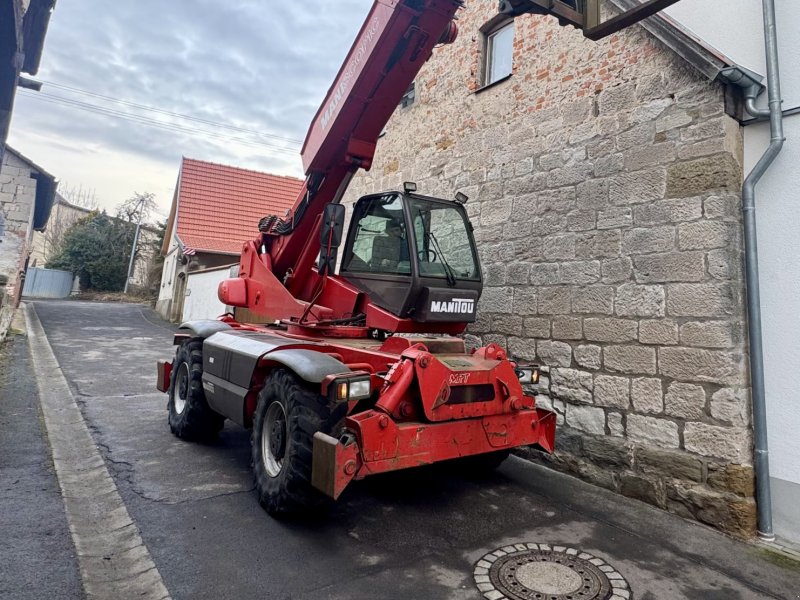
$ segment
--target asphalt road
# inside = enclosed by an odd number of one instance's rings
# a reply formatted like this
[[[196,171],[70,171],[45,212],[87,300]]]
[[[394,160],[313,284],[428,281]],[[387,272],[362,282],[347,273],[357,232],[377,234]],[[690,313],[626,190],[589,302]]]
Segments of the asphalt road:
[[[513,458],[491,477],[471,478],[440,468],[420,469],[372,478],[352,484],[331,512],[312,521],[275,521],[258,506],[249,467],[249,432],[228,423],[215,444],[190,444],[171,436],[167,423],[166,396],[155,391],[155,360],[173,355],[172,327],[140,305],[59,301],[34,304],[55,354],[127,506],[173,599],[398,599],[475,600],[482,598],[473,581],[473,566],[484,554],[509,543],[530,542],[568,545],[602,557],[630,582],[636,600],[798,598],[800,569],[778,566],[762,558],[762,551],[639,503],[630,501]]]

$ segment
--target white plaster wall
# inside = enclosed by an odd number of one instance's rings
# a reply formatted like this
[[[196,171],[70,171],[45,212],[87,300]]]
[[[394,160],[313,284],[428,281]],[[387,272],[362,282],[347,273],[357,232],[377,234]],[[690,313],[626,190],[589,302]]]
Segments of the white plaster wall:
[[[217,293],[219,283],[230,276],[230,267],[189,274],[187,283],[187,287],[182,320],[187,321],[202,319],[215,319],[228,311],[227,307],[219,301]]]
[[[781,154],[757,187],[757,210],[759,263],[764,331],[765,369],[771,476],[800,486],[800,394],[797,390],[797,371],[800,360],[800,191],[800,114],[785,118],[785,135],[787,139]],[[683,0],[666,11],[686,28],[736,62],[765,76],[766,72],[761,0]],[[776,0],[776,8],[781,84],[785,110],[800,106],[800,45],[796,41],[800,26],[800,1]],[[765,123],[745,127],[745,170],[748,174],[769,144],[769,127]],[[766,106],[764,93],[761,104]]]
[[[765,370],[771,476],[800,484],[800,396],[797,384],[797,370],[800,365],[800,192],[800,115],[785,119],[787,142],[784,149],[757,188],[757,220],[759,263],[764,334]],[[769,139],[769,127],[763,123],[745,129],[745,151],[746,167],[749,171],[761,155],[762,149]]]
[[[737,63],[766,77],[765,54],[763,31],[762,0],[682,0],[665,11],[687,29]],[[800,29],[800,2],[792,0],[775,0],[783,95],[785,109],[800,105],[800,46],[795,42]]]

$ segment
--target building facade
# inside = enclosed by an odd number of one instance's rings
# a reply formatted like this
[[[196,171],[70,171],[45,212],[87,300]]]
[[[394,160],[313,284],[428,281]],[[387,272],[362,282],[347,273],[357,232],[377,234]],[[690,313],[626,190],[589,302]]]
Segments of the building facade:
[[[639,26],[596,43],[551,18],[527,15],[508,21],[497,18],[495,1],[470,2],[459,14],[459,40],[436,51],[415,82],[414,102],[396,112],[379,144],[372,170],[355,178],[346,200],[415,181],[422,194],[444,197],[465,192],[481,256],[485,284],[477,321],[469,330],[473,343],[499,343],[513,355],[550,367],[538,400],[558,413],[557,453],[552,457],[528,455],[615,491],[741,536],[754,535],[756,518],[743,275],[740,194],[744,170],[743,136],[729,91]]]
[[[28,265],[34,231],[41,231],[46,226],[53,201],[56,184],[51,175],[11,148],[7,147],[0,170],[0,342],[5,338],[22,293],[25,272]]]

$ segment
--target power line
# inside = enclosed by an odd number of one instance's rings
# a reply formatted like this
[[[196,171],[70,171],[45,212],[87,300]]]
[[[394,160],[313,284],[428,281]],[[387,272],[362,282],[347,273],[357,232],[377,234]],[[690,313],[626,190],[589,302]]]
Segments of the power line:
[[[135,108],[209,125],[216,127],[247,133],[298,145],[302,144],[302,140],[277,135],[218,122],[214,121],[133,102],[58,83],[41,80],[43,84],[75,93],[81,94]]]
[[[186,133],[240,144],[246,146],[267,148],[273,151],[289,154],[296,155],[298,150],[279,146],[256,140],[230,136],[211,131],[185,127],[178,124],[159,121],[140,115],[126,113],[113,109],[41,92],[34,92],[22,88],[21,92],[25,95],[43,102],[68,106],[89,112],[130,121],[168,131]]]

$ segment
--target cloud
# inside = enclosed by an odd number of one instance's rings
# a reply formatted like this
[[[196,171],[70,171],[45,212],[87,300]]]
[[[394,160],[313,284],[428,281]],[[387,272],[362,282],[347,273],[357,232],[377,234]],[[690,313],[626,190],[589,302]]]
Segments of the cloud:
[[[227,130],[142,110],[52,86],[50,82],[253,131],[301,140],[373,2],[369,0],[310,0],[304,3],[249,1],[222,3],[217,0],[109,2],[102,0],[58,3],[51,22],[38,77],[46,83],[39,98],[28,92],[18,93],[9,142],[63,180],[95,189],[102,205],[110,209],[136,191],[155,191],[162,211],[168,211],[181,155],[302,177],[298,145],[247,132]],[[128,116],[128,120],[67,106],[47,95],[99,106]],[[142,118],[159,122],[159,127],[136,120]]]

